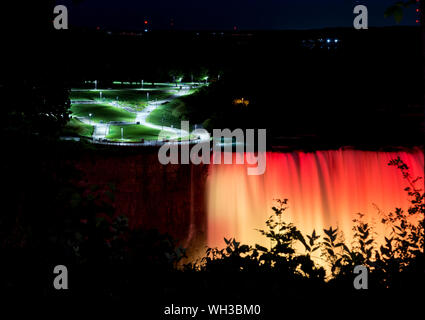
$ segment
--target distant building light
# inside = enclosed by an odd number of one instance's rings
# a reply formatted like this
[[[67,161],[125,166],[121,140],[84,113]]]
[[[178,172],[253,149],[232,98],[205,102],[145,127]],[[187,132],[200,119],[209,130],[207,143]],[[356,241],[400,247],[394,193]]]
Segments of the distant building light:
[[[233,102],[234,105],[241,105],[248,106],[250,102],[249,100],[245,100],[244,98],[239,98],[241,99],[235,99]]]
[[[327,43],[331,43],[331,39],[327,39]]]

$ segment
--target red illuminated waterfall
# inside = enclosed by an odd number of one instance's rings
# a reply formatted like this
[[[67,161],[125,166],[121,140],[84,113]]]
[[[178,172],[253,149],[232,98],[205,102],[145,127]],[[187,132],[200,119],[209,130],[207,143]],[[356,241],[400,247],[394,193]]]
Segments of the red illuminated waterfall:
[[[289,199],[286,219],[293,222],[304,233],[310,234],[314,229],[323,235],[323,228],[336,227],[343,231],[346,241],[351,242],[353,220],[359,212],[365,214],[365,220],[376,224],[376,231],[381,237],[386,231],[380,223],[381,217],[379,211],[388,212],[396,207],[407,208],[409,203],[407,194],[403,189],[408,185],[398,169],[387,165],[390,160],[399,156],[409,166],[412,177],[423,176],[424,166],[424,155],[422,150],[416,149],[410,151],[394,152],[381,152],[350,150],[280,153],[267,153],[267,163],[265,175],[247,176],[247,165],[230,164],[211,165],[207,185],[208,246],[224,247],[223,237],[230,238],[234,237],[243,243],[252,244],[257,243],[266,244],[256,229],[265,229],[265,221],[272,213],[271,207],[276,204],[273,199]]]

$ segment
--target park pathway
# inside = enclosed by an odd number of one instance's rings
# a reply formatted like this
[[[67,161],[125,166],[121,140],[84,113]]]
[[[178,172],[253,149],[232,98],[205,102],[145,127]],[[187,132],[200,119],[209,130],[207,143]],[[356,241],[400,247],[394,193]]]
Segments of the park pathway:
[[[136,115],[134,122],[120,122],[98,123],[94,122],[88,117],[76,117],[77,119],[86,124],[91,125],[94,127],[92,138],[95,143],[110,143],[105,141],[109,131],[110,125],[124,125],[139,124],[149,128],[156,129],[161,131],[159,138],[167,136],[171,140],[175,140],[181,137],[187,137],[191,134],[185,130],[161,125],[157,125],[147,121],[148,116],[162,104],[170,102],[175,99],[182,96],[188,95],[190,91],[190,86],[184,86],[175,94],[166,99],[153,101],[149,101],[146,107],[141,111],[136,111],[129,107],[120,106],[120,105],[117,101],[109,102],[108,104],[115,107],[123,109]],[[209,135],[204,134],[200,134],[197,142],[209,140]],[[100,101],[79,101],[77,103],[91,104],[96,104]],[[153,144],[147,141],[144,143],[147,145]],[[118,145],[124,145],[122,142]],[[73,101],[74,104],[77,101]]]

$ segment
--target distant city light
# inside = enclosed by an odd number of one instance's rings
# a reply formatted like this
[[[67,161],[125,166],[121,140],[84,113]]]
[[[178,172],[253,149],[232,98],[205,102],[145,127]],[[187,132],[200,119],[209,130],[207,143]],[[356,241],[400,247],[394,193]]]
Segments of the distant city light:
[[[234,99],[233,102],[234,105],[243,105],[248,106],[250,102],[249,100],[245,100],[244,98],[239,98],[241,99]]]
[[[320,38],[316,38],[318,39],[306,39],[302,40],[301,45],[306,48],[311,49],[315,48],[326,49],[330,50],[339,48],[340,44],[338,43],[342,42],[337,38],[324,38],[326,39]]]

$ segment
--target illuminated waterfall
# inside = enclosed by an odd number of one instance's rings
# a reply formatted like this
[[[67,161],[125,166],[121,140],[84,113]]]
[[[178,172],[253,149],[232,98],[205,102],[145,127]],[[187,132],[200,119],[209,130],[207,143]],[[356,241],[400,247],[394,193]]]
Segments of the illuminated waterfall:
[[[399,156],[409,166],[412,177],[424,176],[424,155],[422,150],[416,149],[409,151],[391,152],[348,150],[280,153],[267,152],[267,166],[265,174],[260,176],[247,176],[247,165],[229,164],[211,165],[207,183],[208,246],[224,247],[223,237],[234,238],[243,243],[252,244],[267,244],[255,229],[264,229],[266,219],[273,213],[271,207],[276,204],[273,199],[289,199],[289,208],[286,212],[285,219],[294,223],[304,233],[310,234],[314,230],[323,236],[323,228],[337,227],[344,232],[345,239],[351,243],[353,220],[358,212],[365,214],[365,220],[375,224],[379,239],[386,231],[380,222],[382,217],[378,210],[387,213],[396,207],[407,208],[409,204],[407,193],[403,190],[407,185],[400,171],[395,167],[387,165],[390,160]]]

